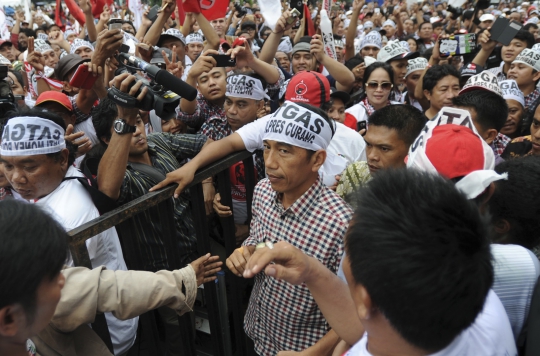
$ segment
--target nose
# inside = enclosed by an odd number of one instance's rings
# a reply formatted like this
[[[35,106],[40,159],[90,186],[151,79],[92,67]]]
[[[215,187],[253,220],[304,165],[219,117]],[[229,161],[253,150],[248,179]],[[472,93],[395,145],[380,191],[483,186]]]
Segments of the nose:
[[[137,137],[142,134],[142,129],[140,128],[145,126],[143,125],[137,125],[136,127],[136,131],[133,133],[133,137]]]
[[[11,176],[11,179],[8,178],[8,181],[19,184],[23,184],[27,183],[27,180],[23,170],[17,169],[15,168]]]
[[[228,112],[234,115],[237,114],[237,109],[236,105],[232,104],[234,105],[232,105],[228,108]]]
[[[277,161],[275,158],[275,154],[276,156],[277,152],[271,149],[265,149],[264,154],[264,158],[265,166],[270,169],[277,169],[278,167]]]
[[[371,162],[377,162],[379,161],[379,157],[374,149],[370,148],[367,148],[366,151],[367,155],[368,163]]]

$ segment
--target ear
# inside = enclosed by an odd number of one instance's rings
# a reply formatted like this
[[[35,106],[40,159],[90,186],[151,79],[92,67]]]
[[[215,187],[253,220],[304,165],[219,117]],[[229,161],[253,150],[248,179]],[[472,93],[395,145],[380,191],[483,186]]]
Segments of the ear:
[[[372,313],[373,307],[372,301],[370,296],[367,290],[364,286],[360,284],[356,284],[351,290],[352,296],[358,315],[361,320],[369,319],[373,317]]]
[[[498,135],[498,131],[495,129],[488,129],[484,135],[483,136],[484,139],[488,145],[492,143],[497,136]]]
[[[0,309],[0,336],[8,338],[12,338],[17,336],[18,332],[23,328],[26,323],[26,316],[24,310],[20,304],[12,304],[4,307]]]
[[[66,147],[65,149],[63,149],[61,153],[61,157],[60,164],[67,169],[69,157],[69,151]]]
[[[73,89],[69,83],[70,82],[64,81],[63,80],[63,85],[62,90],[68,93],[70,93]]]
[[[535,72],[537,73],[533,74],[532,78],[534,82],[535,80],[535,82],[540,79],[540,71],[539,72]]]
[[[312,172],[317,172],[324,163],[326,159],[327,155],[326,151],[321,149],[321,150],[316,151],[311,158],[312,168]]]
[[[494,223],[494,227],[495,231],[498,235],[504,235],[508,234],[511,228],[511,226],[509,222],[505,219],[499,219]]]
[[[424,96],[428,99],[426,100],[430,101],[431,95],[431,93],[426,89],[423,90]]]

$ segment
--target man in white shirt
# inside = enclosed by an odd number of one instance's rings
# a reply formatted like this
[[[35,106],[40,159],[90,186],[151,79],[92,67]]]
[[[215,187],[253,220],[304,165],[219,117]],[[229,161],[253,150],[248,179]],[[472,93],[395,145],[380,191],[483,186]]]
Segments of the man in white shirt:
[[[37,205],[46,211],[68,231],[101,216],[86,189],[78,180],[71,177],[85,177],[82,173],[72,166],[74,159],[74,150],[64,141],[65,125],[63,119],[52,113],[31,110],[26,116],[14,117],[7,122],[2,135],[1,153],[5,175],[13,190],[15,197]],[[86,241],[92,267],[104,266],[110,270],[127,270],[117,233],[113,227]],[[115,353],[120,354],[126,353],[135,341],[138,322],[138,318],[121,321],[109,313],[105,313]],[[65,264],[74,265],[71,256]]]

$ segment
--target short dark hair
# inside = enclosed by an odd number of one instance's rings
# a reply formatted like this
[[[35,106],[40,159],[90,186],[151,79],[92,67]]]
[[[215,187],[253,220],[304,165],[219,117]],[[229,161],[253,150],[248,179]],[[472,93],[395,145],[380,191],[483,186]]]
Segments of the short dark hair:
[[[60,126],[65,132],[66,126],[64,119],[55,113],[47,111],[39,107],[35,107],[30,109],[16,110],[9,113],[5,121],[4,125],[11,119],[14,118],[24,116],[29,116],[38,117],[44,119],[49,120]],[[69,153],[68,158],[68,167],[72,165],[75,161],[77,148],[75,145],[68,141],[65,142],[65,143]],[[47,156],[55,161],[59,160],[61,156],[61,150],[60,152],[45,154]],[[2,126],[2,130],[6,127]],[[0,132],[0,136],[3,134]]]
[[[388,74],[390,78],[390,82],[394,85],[395,85],[394,80],[394,75],[392,67],[389,63],[385,62],[375,62],[370,65],[366,67],[363,78],[364,85],[368,82],[369,78],[373,72],[377,69],[381,68],[385,70]]]
[[[499,132],[506,122],[508,115],[508,106],[505,99],[501,96],[490,91],[484,90],[473,90],[462,94],[452,99],[454,106],[461,107],[472,107],[476,112],[476,120],[484,130],[491,129],[495,129]]]
[[[493,270],[489,245],[489,222],[481,216],[477,207],[455,188],[451,182],[431,173],[405,169],[395,170],[390,169],[379,172],[367,185],[356,193],[356,210],[345,239],[345,245],[354,281],[366,288],[376,310],[385,316],[394,329],[410,344],[428,351],[438,351],[450,344],[455,337],[472,324],[482,309],[493,280]]]
[[[517,39],[526,42],[527,46],[527,48],[532,48],[535,43],[535,39],[533,35],[528,30],[522,29],[517,32],[517,33],[514,37],[514,39]]]
[[[50,32],[52,28],[55,27],[59,27],[57,28],[61,29],[60,26],[55,23],[51,23],[53,24],[48,25],[47,29],[47,33],[49,30]]]
[[[536,247],[540,242],[540,220],[537,215],[540,210],[540,186],[538,183],[538,177],[540,177],[540,157],[533,155],[509,160],[502,162],[495,167],[496,173],[508,173],[508,179],[499,180],[495,182],[495,190],[492,196],[488,202],[489,208],[493,223],[503,219],[508,221],[510,225],[510,230],[508,233],[508,243],[517,244],[529,249]]]
[[[528,31],[530,30],[530,28],[538,29],[538,25],[533,23],[529,23],[525,25],[524,25],[522,29]]]
[[[390,129],[396,130],[400,139],[410,146],[418,136],[425,125],[426,119],[422,112],[413,106],[409,105],[388,105],[374,112],[369,118],[369,126],[384,126]]]
[[[362,63],[364,63],[364,58],[359,54],[358,54],[345,61],[345,65],[348,69],[352,71],[354,68]]]
[[[455,67],[451,65],[446,64],[444,65],[435,65],[427,70],[424,75],[423,80],[423,89],[427,90],[431,93],[433,89],[437,84],[440,80],[447,76],[454,76],[459,80],[461,76],[459,72]]]
[[[29,28],[21,28],[19,31],[19,33],[23,33],[28,37],[36,37],[36,35],[35,31]]]
[[[440,27],[444,27],[444,24],[441,22],[434,22],[432,25],[433,29]]]
[[[36,297],[37,289],[44,279],[53,280],[60,272],[68,256],[68,237],[63,227],[36,205],[21,202],[11,199],[0,201],[0,227],[2,234],[0,241],[0,308],[16,303],[20,303],[31,321],[35,315]]]
[[[93,108],[91,113],[92,117],[93,124],[96,132],[96,135],[102,145],[107,146],[103,139],[110,140],[112,135],[111,131],[114,121],[118,116],[118,109],[116,104],[110,98],[106,97],[101,99],[99,104]]]
[[[419,25],[419,29],[418,30],[420,31],[424,25],[431,25],[433,28],[433,24],[430,24],[432,23],[426,21]]]

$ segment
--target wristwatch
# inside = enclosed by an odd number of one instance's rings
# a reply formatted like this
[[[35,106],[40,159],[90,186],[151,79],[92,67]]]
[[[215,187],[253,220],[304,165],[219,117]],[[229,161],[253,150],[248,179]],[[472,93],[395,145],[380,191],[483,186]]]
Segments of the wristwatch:
[[[136,126],[132,126],[127,124],[125,120],[119,118],[114,121],[113,126],[115,132],[120,135],[128,133],[134,133],[136,130]]]

